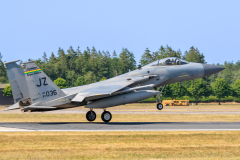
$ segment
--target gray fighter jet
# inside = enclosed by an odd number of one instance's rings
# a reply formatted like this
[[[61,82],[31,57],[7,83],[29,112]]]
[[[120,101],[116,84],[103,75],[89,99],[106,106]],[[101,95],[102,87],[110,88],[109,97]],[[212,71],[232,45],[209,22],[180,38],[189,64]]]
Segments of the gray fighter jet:
[[[177,82],[180,82],[188,80],[192,80],[214,74],[224,69],[223,67],[213,65],[197,63],[191,63],[175,57],[169,57],[151,63],[141,68],[107,80],[87,85],[63,89],[60,89],[37,65],[33,62],[22,63],[23,70],[15,63],[18,61],[6,62],[5,64],[11,86],[15,104],[6,109],[7,110],[20,108],[22,112],[41,111],[45,111],[82,106],[91,110],[86,113],[86,117],[88,121],[94,121],[96,118],[96,114],[93,109],[99,108],[104,110],[101,117],[104,122],[109,122],[112,118],[111,113],[105,108],[136,102],[153,96],[158,95],[157,109],[161,110],[163,107],[160,98],[161,93],[158,89],[158,87]]]

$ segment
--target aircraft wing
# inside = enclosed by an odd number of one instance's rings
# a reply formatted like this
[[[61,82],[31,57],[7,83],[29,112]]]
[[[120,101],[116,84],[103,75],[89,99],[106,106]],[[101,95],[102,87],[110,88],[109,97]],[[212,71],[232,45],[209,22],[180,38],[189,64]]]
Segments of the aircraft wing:
[[[82,88],[79,92],[72,100],[74,102],[82,102],[84,99],[89,100],[98,99],[106,97],[113,95],[119,91],[123,90],[123,92],[125,88],[126,92],[129,92],[129,90],[126,90],[126,87],[135,83],[139,83],[145,81],[147,81],[150,77],[154,77],[157,75],[148,75],[146,76],[139,76],[130,78],[126,77],[122,77],[121,79],[113,80],[107,80],[102,82],[87,86]]]

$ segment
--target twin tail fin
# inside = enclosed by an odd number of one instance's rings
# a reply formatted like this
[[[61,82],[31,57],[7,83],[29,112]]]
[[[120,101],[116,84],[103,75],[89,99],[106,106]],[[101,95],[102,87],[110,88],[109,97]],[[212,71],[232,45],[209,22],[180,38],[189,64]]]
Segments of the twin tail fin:
[[[31,97],[32,103],[38,102],[42,102],[52,100],[61,97],[65,96],[65,94],[49,77],[32,61],[24,63],[23,62],[22,66],[24,70],[25,78],[28,86],[30,97]]]

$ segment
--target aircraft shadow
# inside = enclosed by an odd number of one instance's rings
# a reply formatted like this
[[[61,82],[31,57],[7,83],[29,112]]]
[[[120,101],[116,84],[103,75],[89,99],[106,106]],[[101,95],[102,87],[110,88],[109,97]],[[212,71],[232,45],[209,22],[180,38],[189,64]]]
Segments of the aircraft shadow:
[[[95,125],[118,126],[128,126],[145,125],[200,125],[209,124],[218,125],[223,124],[240,125],[240,122],[111,122],[107,123],[101,122],[19,122],[13,123],[15,122],[6,123],[0,123],[0,127],[4,127],[6,125],[11,125],[9,126],[15,125],[19,126],[24,125],[40,125],[44,126],[57,125],[77,125],[81,126],[82,125],[86,126],[87,125],[91,126]]]
[[[88,125],[100,124],[109,125],[141,125],[158,124],[190,124],[211,124],[209,123],[216,124],[228,124],[230,123],[239,124],[240,122],[111,122],[107,123],[103,122],[8,122],[10,123],[2,122],[4,123],[0,123],[0,126],[6,124],[32,124],[49,125],[62,125],[66,124],[71,125],[71,124]]]

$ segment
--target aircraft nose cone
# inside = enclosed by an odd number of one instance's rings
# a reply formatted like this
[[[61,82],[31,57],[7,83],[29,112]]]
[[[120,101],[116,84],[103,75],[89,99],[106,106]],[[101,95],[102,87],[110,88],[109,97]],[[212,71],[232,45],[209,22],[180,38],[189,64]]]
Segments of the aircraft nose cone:
[[[202,64],[204,69],[204,76],[208,76],[219,72],[225,69],[224,67],[214,65],[206,64]]]

